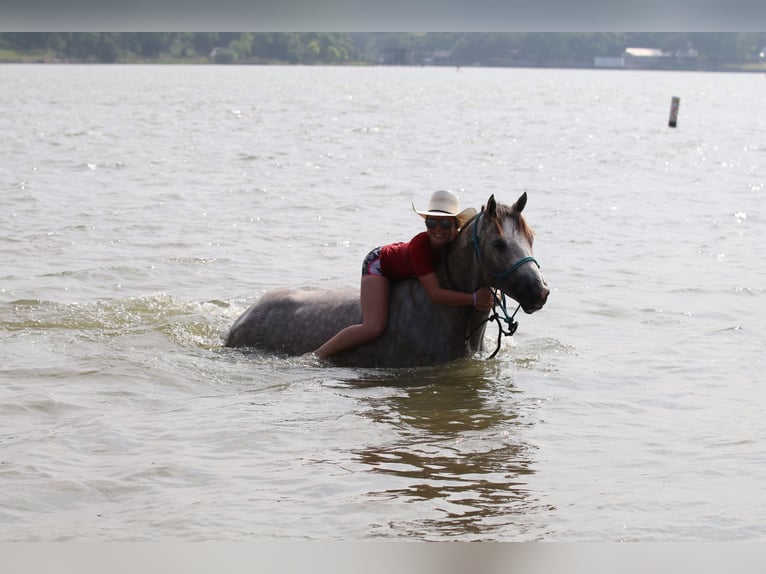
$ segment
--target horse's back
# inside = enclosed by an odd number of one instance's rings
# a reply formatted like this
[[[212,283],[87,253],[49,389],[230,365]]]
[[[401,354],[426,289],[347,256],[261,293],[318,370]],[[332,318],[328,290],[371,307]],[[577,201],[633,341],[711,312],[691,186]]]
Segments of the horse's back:
[[[252,347],[294,355],[299,355],[313,351],[340,330],[351,324],[361,322],[361,310],[357,291],[349,290],[303,290],[281,289],[267,293],[240,316],[230,329],[225,343],[227,347]]]
[[[393,282],[392,286],[387,327],[379,338],[339,353],[331,358],[337,365],[366,367],[410,367],[440,363],[466,356],[472,351],[465,337],[470,307],[435,306],[430,300],[417,279]],[[233,324],[225,344],[230,347],[252,347],[292,355],[301,355],[315,350],[339,331],[347,326],[361,322],[362,317],[358,291],[338,290],[293,290],[283,289],[267,293]]]

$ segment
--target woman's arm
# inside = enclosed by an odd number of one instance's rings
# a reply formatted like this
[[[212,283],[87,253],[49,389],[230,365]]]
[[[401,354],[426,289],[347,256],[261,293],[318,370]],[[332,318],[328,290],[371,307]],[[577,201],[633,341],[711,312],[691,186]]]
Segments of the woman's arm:
[[[486,287],[482,287],[474,293],[468,293],[441,288],[437,276],[435,272],[418,277],[430,299],[435,303],[439,304],[459,306],[472,306],[481,311],[487,311],[491,309],[493,305],[493,298],[491,290]]]

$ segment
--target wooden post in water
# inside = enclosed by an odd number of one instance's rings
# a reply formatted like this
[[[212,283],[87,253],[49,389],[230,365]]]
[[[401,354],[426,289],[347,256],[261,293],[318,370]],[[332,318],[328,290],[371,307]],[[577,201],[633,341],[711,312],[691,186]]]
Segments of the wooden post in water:
[[[680,103],[680,98],[674,96],[671,101],[671,105],[669,121],[668,123],[669,127],[675,128],[677,125],[677,119]]]

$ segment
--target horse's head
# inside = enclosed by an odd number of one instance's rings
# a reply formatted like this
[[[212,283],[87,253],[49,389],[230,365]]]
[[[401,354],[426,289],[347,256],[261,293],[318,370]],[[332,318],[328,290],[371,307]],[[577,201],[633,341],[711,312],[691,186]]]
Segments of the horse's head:
[[[473,249],[479,261],[482,276],[486,284],[496,287],[518,302],[526,313],[532,313],[542,308],[547,300],[549,290],[532,251],[534,234],[521,214],[528,199],[525,191],[512,206],[497,203],[493,194],[473,222],[472,229],[468,230],[472,237]]]

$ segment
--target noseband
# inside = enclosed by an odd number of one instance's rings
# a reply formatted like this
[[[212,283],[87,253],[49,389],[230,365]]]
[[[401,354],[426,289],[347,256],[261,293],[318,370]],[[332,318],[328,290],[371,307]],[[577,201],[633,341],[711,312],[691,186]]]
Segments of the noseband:
[[[474,251],[479,262],[491,275],[497,279],[504,279],[523,265],[529,262],[533,262],[539,269],[540,266],[536,259],[531,256],[524,257],[514,263],[506,270],[499,272],[495,272],[490,269],[482,257],[479,242],[478,229],[483,213],[480,213],[475,222],[473,228],[472,240]]]

